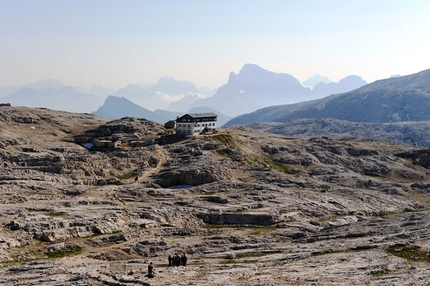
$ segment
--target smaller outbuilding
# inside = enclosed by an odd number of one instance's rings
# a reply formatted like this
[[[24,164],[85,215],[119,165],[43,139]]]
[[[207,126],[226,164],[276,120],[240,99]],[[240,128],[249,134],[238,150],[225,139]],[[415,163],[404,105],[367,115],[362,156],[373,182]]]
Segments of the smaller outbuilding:
[[[118,148],[120,146],[121,142],[121,141],[102,140],[96,140],[98,141],[94,141],[93,144],[95,148]]]
[[[167,129],[174,129],[176,124],[175,125],[175,121],[174,120],[170,120],[164,124],[164,127]]]

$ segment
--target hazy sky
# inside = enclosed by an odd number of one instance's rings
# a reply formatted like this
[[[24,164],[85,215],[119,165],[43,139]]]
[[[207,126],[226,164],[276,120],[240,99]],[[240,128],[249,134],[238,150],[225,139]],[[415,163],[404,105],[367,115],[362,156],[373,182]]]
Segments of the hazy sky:
[[[108,88],[119,88],[131,83],[155,83],[160,77],[169,76],[179,80],[188,80],[199,86],[218,87],[226,83],[230,72],[238,73],[245,63],[254,63],[267,70],[291,74],[302,82],[317,72],[337,81],[351,74],[359,75],[369,82],[396,74],[406,75],[430,68],[430,0],[260,0],[193,0],[67,0],[0,0],[0,86],[22,84],[48,78],[58,79],[69,85],[89,87],[93,84],[100,84]]]

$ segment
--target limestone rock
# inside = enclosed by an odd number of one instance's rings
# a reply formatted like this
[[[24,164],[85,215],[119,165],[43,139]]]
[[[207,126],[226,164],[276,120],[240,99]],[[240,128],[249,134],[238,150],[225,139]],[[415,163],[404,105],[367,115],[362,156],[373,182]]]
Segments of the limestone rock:
[[[0,108],[0,211],[0,285],[15,285],[18,281],[33,285],[151,285],[155,282],[168,285],[309,285],[313,284],[426,285],[430,272],[426,264],[430,236],[428,191],[430,185],[427,149],[393,142],[347,137],[342,138],[281,136],[243,127],[220,129],[218,133],[181,138],[167,134],[161,125],[142,119],[128,118],[112,121],[85,114],[6,106]],[[168,255],[188,255],[187,266],[168,267]],[[92,148],[81,145],[95,140],[122,141],[117,146]],[[150,280],[146,275],[148,262],[156,265],[157,280]],[[406,258],[401,253],[413,254],[414,259]]]

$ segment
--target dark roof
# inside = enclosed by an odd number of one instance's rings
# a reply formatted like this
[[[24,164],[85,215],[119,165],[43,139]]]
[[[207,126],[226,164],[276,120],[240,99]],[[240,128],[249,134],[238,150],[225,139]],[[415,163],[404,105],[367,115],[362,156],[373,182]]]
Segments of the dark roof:
[[[186,114],[193,118],[198,118],[213,117],[217,117],[217,114],[210,112],[206,112],[208,113],[190,113]]]

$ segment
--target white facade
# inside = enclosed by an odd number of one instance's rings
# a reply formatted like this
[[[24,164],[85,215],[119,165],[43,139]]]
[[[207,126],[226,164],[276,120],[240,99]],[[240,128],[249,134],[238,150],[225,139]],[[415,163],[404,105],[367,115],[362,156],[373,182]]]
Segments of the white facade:
[[[189,136],[201,134],[205,129],[208,131],[216,131],[217,127],[217,115],[214,113],[189,113],[191,114],[186,114],[176,119],[176,134],[182,136]]]

